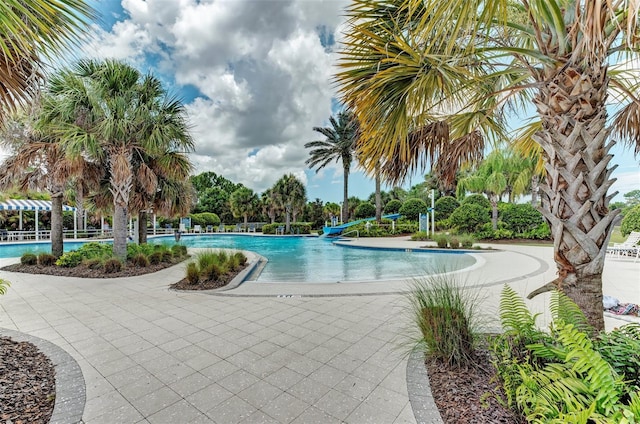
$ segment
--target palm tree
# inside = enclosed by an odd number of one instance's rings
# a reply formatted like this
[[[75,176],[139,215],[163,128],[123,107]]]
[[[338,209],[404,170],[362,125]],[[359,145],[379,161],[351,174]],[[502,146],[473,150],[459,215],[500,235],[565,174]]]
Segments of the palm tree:
[[[276,204],[285,214],[285,231],[289,233],[292,213],[295,221],[297,213],[302,210],[306,202],[306,191],[304,185],[292,173],[284,176],[276,182],[273,188]]]
[[[418,125],[430,125],[437,119],[445,120],[456,133],[478,130],[482,135],[504,133],[503,113],[510,108],[522,110],[534,103],[541,129],[532,137],[542,149],[547,177],[542,184],[542,211],[552,230],[558,277],[544,289],[559,288],[578,304],[595,328],[602,329],[604,325],[602,306],[602,273],[608,240],[617,211],[610,211],[608,190],[612,184],[608,136],[614,130],[640,151],[639,105],[634,65],[638,46],[637,4],[629,1],[583,2],[560,0],[529,1],[497,0],[355,0],[347,11],[350,21],[338,79],[345,103],[351,105],[358,116],[362,134],[361,150],[368,156],[409,164],[433,150],[436,143],[426,142],[421,149],[412,149],[409,134]],[[614,95],[622,106],[615,120],[609,122],[606,107],[607,95]],[[627,65],[609,73],[610,57],[620,55]]]
[[[313,149],[310,152],[310,158],[305,162],[311,169],[316,168],[316,173],[333,161],[341,161],[343,168],[343,216],[348,216],[348,183],[350,170],[354,155],[355,148],[358,136],[358,124],[353,113],[349,111],[338,112],[337,119],[330,117],[330,127],[314,127],[313,130],[320,133],[326,137],[325,140],[313,141],[305,144],[305,148]]]
[[[85,155],[97,162],[105,164],[113,203],[113,254],[122,259],[126,258],[127,224],[130,196],[134,186],[134,165],[147,155],[152,158],[158,158],[171,146],[190,145],[190,139],[186,130],[184,111],[178,101],[168,96],[157,79],[149,75],[144,76],[134,68],[122,62],[108,60],[103,62],[95,61],[81,61],[71,70],[64,70],[52,78],[47,91],[56,101],[49,112],[49,118],[58,128],[58,133],[70,154],[76,157]],[[146,190],[150,192],[154,178],[147,178]]]
[[[92,8],[83,0],[52,1],[48,0],[3,0],[0,16],[0,86],[0,122],[4,119],[6,110],[15,110],[16,106],[27,103],[37,92],[39,80],[44,76],[43,67],[43,60],[55,56],[76,42],[76,38],[84,33],[87,21],[95,17]]]
[[[230,199],[230,206],[235,217],[244,217],[244,227],[246,232],[248,222],[248,217],[257,210],[258,201],[258,197],[250,188],[242,187],[232,193]]]
[[[262,209],[262,213],[268,216],[272,225],[275,221],[276,217],[277,207],[276,196],[273,188],[271,188],[266,190],[261,194],[260,201]]]

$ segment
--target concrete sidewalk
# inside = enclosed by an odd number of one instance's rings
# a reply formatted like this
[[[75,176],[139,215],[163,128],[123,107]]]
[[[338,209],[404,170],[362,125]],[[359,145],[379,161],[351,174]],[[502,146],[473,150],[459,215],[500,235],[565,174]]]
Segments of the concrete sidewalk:
[[[181,293],[168,290],[168,285],[184,277],[184,264],[149,275],[115,279],[82,279],[0,272],[0,277],[13,282],[8,294],[0,298],[0,327],[16,330],[49,340],[67,351],[79,363],[86,382],[86,405],[83,417],[84,423],[341,423],[416,423],[407,394],[406,365],[412,331],[402,292],[408,287],[405,281],[327,284],[284,284],[246,283],[234,290],[221,293]],[[499,293],[506,281],[523,295],[554,278],[555,271],[551,247],[497,245],[500,251],[476,253],[477,265],[458,274],[483,294],[489,325],[495,325]],[[640,303],[640,262],[607,259],[603,291],[625,302]],[[413,248],[421,243],[396,238],[358,240],[353,243],[392,247]],[[539,296],[531,305],[534,310],[545,311],[546,296]],[[607,317],[608,328],[625,323],[617,317]],[[0,266],[11,261],[0,259]]]

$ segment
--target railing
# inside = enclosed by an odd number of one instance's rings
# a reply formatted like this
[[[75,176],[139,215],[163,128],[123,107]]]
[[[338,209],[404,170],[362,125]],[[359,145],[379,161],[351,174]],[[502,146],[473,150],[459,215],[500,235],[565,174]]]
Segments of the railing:
[[[355,232],[356,234],[356,238],[359,238],[359,230],[355,229],[341,234],[340,236],[343,237],[347,236],[347,235]]]

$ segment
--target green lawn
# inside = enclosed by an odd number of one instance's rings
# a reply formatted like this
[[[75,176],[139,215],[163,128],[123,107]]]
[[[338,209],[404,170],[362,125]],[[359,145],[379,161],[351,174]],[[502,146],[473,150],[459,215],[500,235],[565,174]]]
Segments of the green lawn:
[[[609,243],[610,244],[617,243],[621,243],[625,241],[626,237],[623,236],[620,231],[620,226],[616,226],[613,230]]]

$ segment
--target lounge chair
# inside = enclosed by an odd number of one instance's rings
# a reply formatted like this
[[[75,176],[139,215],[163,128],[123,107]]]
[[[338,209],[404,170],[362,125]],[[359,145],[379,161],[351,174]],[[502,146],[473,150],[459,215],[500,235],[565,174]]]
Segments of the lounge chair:
[[[276,235],[281,234],[279,235],[284,235],[285,228],[284,226],[280,226],[278,227],[277,227],[276,231]]]
[[[250,223],[248,228],[248,232],[254,232],[255,234],[256,230],[256,225],[254,223]]]
[[[636,256],[635,257],[636,262],[640,255],[640,246],[637,245],[640,241],[640,232],[635,231],[630,233],[626,240],[622,243],[616,243],[611,247],[607,248],[607,254],[617,255],[617,257],[625,256],[630,257]]]
[[[226,228],[224,224],[222,223],[221,223],[218,228],[218,232],[222,232],[222,233],[226,232]]]
[[[194,225],[193,232],[196,233],[202,233],[202,230],[201,225],[196,225],[198,224]]]
[[[206,228],[206,232],[209,233],[213,233],[213,226],[211,225],[207,225]]]

